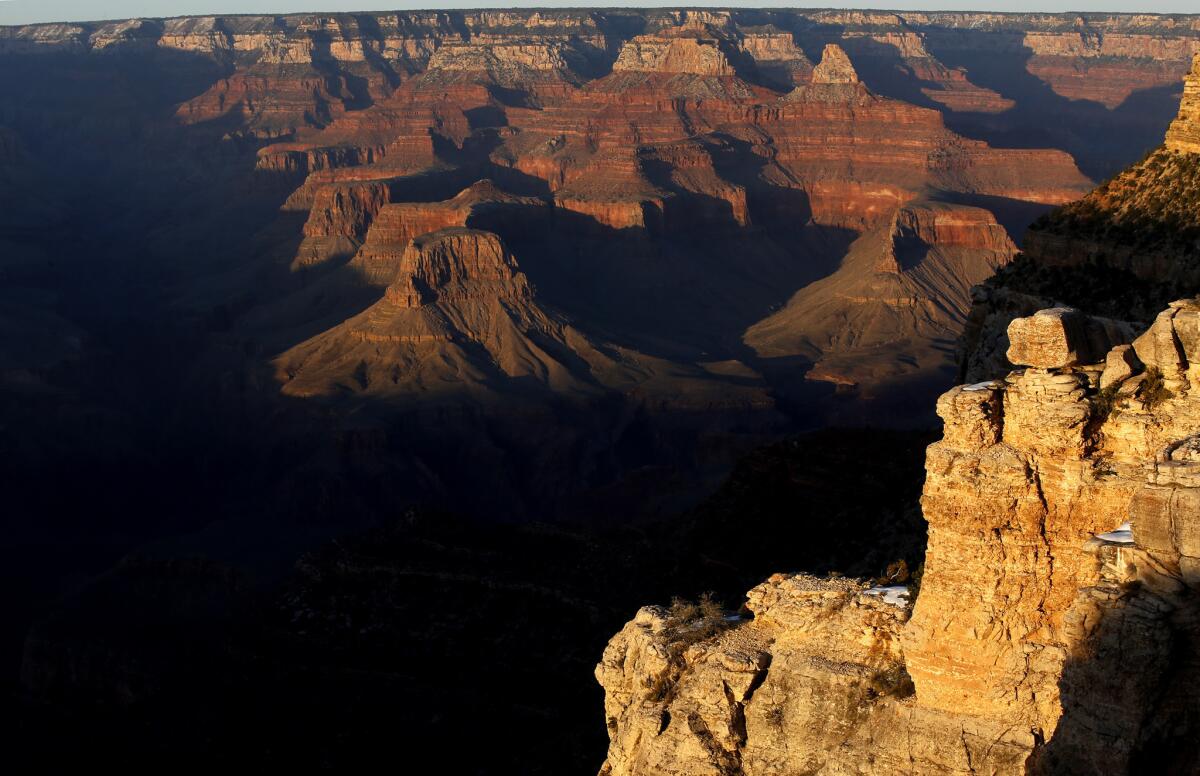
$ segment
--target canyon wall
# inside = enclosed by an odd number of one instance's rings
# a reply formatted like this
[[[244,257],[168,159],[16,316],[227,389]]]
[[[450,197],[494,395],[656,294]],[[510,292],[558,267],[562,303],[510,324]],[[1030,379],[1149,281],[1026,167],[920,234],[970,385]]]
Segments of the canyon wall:
[[[1197,286],[1191,273],[1200,245],[1188,217],[1173,216],[1167,201],[1191,201],[1198,155],[1179,144],[1195,124],[1187,97],[1163,148],[1084,199],[1050,215],[1025,255],[976,292],[966,368],[981,380],[954,388],[937,400],[943,439],[927,448],[922,510],[929,527],[925,562],[916,574],[890,566],[876,582],[780,573],[749,592],[741,612],[729,615],[675,606],[644,608],[609,644],[595,673],[603,688],[610,747],[602,775],[828,773],[1013,774],[1193,772],[1199,767],[1196,640],[1200,637],[1200,478],[1200,401],[1200,297],[1172,301],[1147,324],[1097,317],[1064,305],[1033,311],[1058,295],[1102,294],[1106,282],[1155,284],[1104,300],[1111,310],[1128,314],[1170,289]],[[1140,261],[1132,246],[1170,251],[1171,262]],[[1115,251],[1087,257],[1061,250],[1075,241]],[[1120,230],[1123,218],[1156,218],[1138,234]],[[898,220],[921,232],[919,218]]]
[[[932,399],[954,369],[948,353],[969,308],[966,289],[1012,258],[1027,222],[1045,210],[1083,195],[1096,173],[1126,160],[1144,133],[1161,133],[1162,107],[1200,44],[1200,26],[1192,16],[907,14],[881,12],[685,10],[412,12],[289,16],[217,16],[0,28],[0,54],[17,80],[57,79],[53,88],[15,95],[4,121],[63,173],[95,162],[64,129],[52,138],[45,127],[94,127],[106,116],[105,136],[117,144],[141,132],[159,144],[137,160],[151,177],[191,180],[190,193],[145,195],[164,210],[151,261],[178,267],[179,277],[163,292],[199,315],[230,315],[230,331],[273,361],[318,339],[382,299],[384,282],[408,241],[441,228],[469,225],[497,233],[527,274],[540,306],[563,315],[598,349],[614,348],[638,366],[619,370],[598,367],[587,378],[610,392],[639,383],[639,394],[659,405],[691,405],[682,388],[707,383],[704,394],[741,396],[724,375],[732,368],[753,383],[756,407],[776,398],[819,415],[814,399],[836,391],[863,399],[863,408],[885,396]],[[287,190],[277,217],[246,216],[232,229],[188,203],[253,195],[263,214]],[[310,377],[338,390],[304,391],[344,404],[367,400],[335,358]],[[88,112],[83,122],[53,101],[99,73],[114,85],[61,97]],[[453,199],[485,179],[494,190],[486,207]],[[252,249],[215,250],[216,233]],[[120,85],[135,64],[147,83]],[[149,104],[152,94],[172,93],[162,106]],[[441,383],[422,383],[421,392],[438,393]]]
[[[1187,607],[1170,592],[1191,560],[1185,527],[1190,444],[1173,449],[1150,489],[1135,469],[1187,413],[1191,305],[1178,305],[1152,351],[1097,349],[1088,331],[1116,338],[1192,292],[1194,153],[1161,148],[1133,173],[1045,220],[1023,244],[1026,225],[1139,157],[1170,125],[1200,32],[1195,16],[610,9],[218,16],[0,28],[0,482],[6,490],[4,564],[21,579],[1,592],[14,724],[36,772],[54,755],[175,766],[181,750],[224,769],[232,761],[353,769],[398,747],[453,749],[480,718],[493,721],[462,767],[560,775],[565,763],[600,762],[603,732],[584,683],[601,642],[625,616],[646,567],[664,596],[679,587],[673,556],[699,577],[743,574],[762,544],[804,544],[824,567],[887,562],[893,533],[918,558],[907,501],[850,528],[835,486],[867,471],[872,505],[912,483],[911,449],[875,432],[818,434],[800,457],[753,456],[730,488],[708,531],[646,540],[647,519],[678,515],[720,484],[743,455],[798,429],[849,423],[924,427],[954,377],[957,328],[981,331],[979,389],[949,394],[947,438],[930,454],[931,557],[915,614],[852,581],[778,576],[751,595],[754,618],[697,623],[672,611],[644,613],[605,658],[614,771],[761,772],[958,769],[1067,756],[1096,729],[1108,737],[1092,754],[1154,771],[1150,745],[1175,735],[1137,717],[1156,702],[1190,735],[1187,667],[1163,656],[1164,642],[1188,653]],[[1057,318],[1086,334],[1089,368],[1043,363],[1002,385],[1009,319],[1072,303],[1107,320],[1048,314],[1025,326],[1044,340]],[[400,530],[298,565],[304,591],[237,612],[315,543],[393,520]],[[1099,572],[1080,548],[1130,493],[1138,548],[1102,546]],[[1108,671],[1115,641],[1145,646],[1137,673]],[[777,518],[744,506],[782,479]],[[211,625],[231,615],[253,622],[248,644]],[[446,660],[475,669],[452,677],[421,668]],[[797,526],[828,526],[829,554]],[[968,288],[993,271],[1000,279],[975,303]],[[1170,141],[1187,143],[1190,123],[1181,118]],[[548,519],[588,526],[570,538]],[[545,746],[516,747],[536,727]],[[233,650],[232,662],[192,659]],[[596,545],[592,526],[616,532]]]
[[[550,402],[564,439],[585,425],[588,442],[570,444],[604,488],[647,461],[594,461],[615,448],[606,428],[654,424],[653,440],[672,440],[664,457],[703,469],[711,488],[742,453],[791,430],[831,424],[923,425],[933,421],[933,399],[954,381],[957,329],[976,326],[969,287],[1013,262],[1027,224],[1141,153],[1143,137],[1159,138],[1178,109],[1174,96],[1200,37],[1194,16],[930,14],[825,11],[613,9],[218,16],[0,28],[0,202],[13,205],[0,228],[6,248],[3,321],[17,343],[41,328],[55,332],[36,349],[13,347],[4,384],[17,394],[66,392],[101,417],[120,418],[150,405],[124,390],[82,391],[118,346],[140,350],[123,361],[157,402],[181,395],[222,418],[203,427],[247,428],[294,412],[333,437],[366,424],[422,459],[449,437],[422,409],[455,407],[466,438],[519,404],[517,428],[479,456],[527,460],[545,445],[527,441],[526,419]],[[456,227],[495,235],[524,280],[515,298],[496,283],[441,296],[404,267],[414,241]],[[444,455],[437,465],[413,465],[413,498],[472,499],[463,509],[489,512],[488,489],[446,485],[491,470]],[[560,455],[547,454],[529,498],[582,481]],[[711,444],[695,444],[716,414],[724,418]],[[1171,253],[1139,252],[1137,262],[1168,266]],[[978,325],[1000,341],[1005,327],[996,317]],[[169,370],[146,367],[167,352],[178,360]],[[1047,300],[1022,290],[1025,314]],[[1030,250],[1053,236],[1049,228],[1032,232]],[[61,441],[59,433],[20,435]]]
[[[1200,153],[1187,143],[1200,129],[1200,115],[1196,114],[1195,94],[1200,85],[1200,55],[1185,79],[1183,98],[1163,144],[1083,197],[1034,221],[1023,243],[1024,255],[976,289],[960,346],[963,380],[974,382],[995,376],[1012,366],[1005,358],[1007,323],[1038,308],[1067,304],[1100,316],[1149,324],[1164,304],[1195,289],[1200,282]]]
[[[595,674],[606,690],[606,716],[611,743],[603,774],[938,773],[1138,773],[1157,768],[1185,772],[1195,768],[1196,666],[1198,560],[1196,428],[1199,300],[1173,303],[1133,344],[1116,345],[1102,363],[1085,363],[1076,354],[1090,355],[1083,314],[1067,310],[1013,322],[1011,358],[1035,363],[994,381],[955,388],[938,400],[944,438],[928,449],[923,504],[930,540],[918,589],[780,573],[750,592],[742,614],[711,623],[673,618],[672,610],[647,606],[610,643]]]

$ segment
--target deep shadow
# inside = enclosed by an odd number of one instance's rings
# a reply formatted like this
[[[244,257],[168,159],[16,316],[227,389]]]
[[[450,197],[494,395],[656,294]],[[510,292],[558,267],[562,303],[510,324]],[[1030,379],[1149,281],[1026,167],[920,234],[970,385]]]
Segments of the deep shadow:
[[[1140,152],[1159,143],[1178,106],[1178,86],[1169,85],[1136,92],[1113,112],[1100,103],[1064,98],[1027,69],[1033,52],[1012,40],[1010,47],[1018,55],[999,57],[966,47],[952,48],[932,39],[928,45],[931,53],[949,67],[962,67],[972,82],[996,92],[1014,101],[1014,107],[999,115],[961,114],[947,113],[947,125],[956,132],[988,141],[992,146],[1022,148],[1058,148],[1070,154],[1085,174],[1097,181],[1135,161]]]
[[[833,389],[805,383],[775,409],[713,407],[672,414],[624,393],[581,402],[524,390],[508,415],[472,405],[401,406],[377,399],[338,402],[281,397],[273,361],[280,352],[378,300],[338,255],[326,266],[293,273],[304,209],[279,212],[300,182],[294,175],[254,171],[261,138],[225,139],[229,119],[183,128],[172,119],[175,104],[205,91],[228,70],[190,55],[156,52],[150,67],[135,57],[0,61],[0,122],[15,130],[41,165],[33,180],[63,208],[20,235],[20,249],[49,248],[20,273],[20,295],[80,328],[78,351],[51,364],[5,366],[0,384],[0,487],[4,488],[3,708],[14,771],[54,771],[102,762],[132,769],[273,767],[359,769],[414,752],[450,752],[447,769],[478,773],[563,773],[596,768],[605,736],[591,669],[605,640],[643,604],[714,588],[730,605],[763,576],[782,569],[873,574],[899,556],[919,564],[922,528],[915,512],[924,434],[825,432],[744,454],[816,419],[805,399]],[[727,200],[691,193],[649,165],[669,200],[645,226],[616,229],[568,209],[521,204],[476,216],[503,236],[553,312],[575,320],[616,360],[623,344],[650,356],[699,360],[739,358],[787,381],[802,375],[803,363],[756,364],[740,342],[741,332],[801,286],[832,271],[854,233],[815,227],[802,189],[765,185],[749,145],[727,138],[711,152],[720,175],[745,188],[749,218],[741,223]],[[492,162],[505,105],[527,105],[527,95],[500,91],[494,107],[469,117],[480,132],[462,146],[439,140],[438,159],[456,169],[390,180],[393,200],[442,201],[483,176],[514,193],[551,199],[546,183]],[[616,41],[645,27],[643,15],[613,11],[598,17]],[[363,76],[336,70],[352,110],[370,105]],[[252,320],[307,293],[300,320]],[[496,364],[485,364],[483,382],[507,384]],[[754,378],[731,374],[712,383],[741,387]],[[448,24],[470,35],[462,13],[449,13]]]

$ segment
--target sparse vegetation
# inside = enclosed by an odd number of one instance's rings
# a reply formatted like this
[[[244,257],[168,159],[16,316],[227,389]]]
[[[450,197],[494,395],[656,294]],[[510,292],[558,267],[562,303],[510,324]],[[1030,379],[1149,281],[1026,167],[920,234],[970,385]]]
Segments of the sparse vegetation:
[[[688,646],[713,637],[729,627],[731,623],[725,619],[725,610],[716,600],[714,594],[710,592],[702,594],[698,600],[694,602],[678,597],[673,598],[667,615],[667,632],[673,647],[678,644],[680,652]]]
[[[765,720],[768,724],[777,729],[782,729],[784,718],[784,711],[781,705],[769,707],[765,714]]]
[[[1120,412],[1123,401],[1118,395],[1120,384],[1114,384],[1100,390],[1091,398],[1091,402],[1093,418],[1100,423]]]
[[[648,687],[650,699],[656,701],[666,701],[675,687],[683,667],[683,653],[692,645],[712,638],[732,626],[733,621],[726,619],[726,612],[711,592],[705,592],[696,602],[678,597],[673,598],[666,615],[665,632],[671,665],[669,669],[649,680]]]
[[[915,693],[915,686],[904,664],[898,664],[873,673],[868,682],[868,694],[872,697],[884,697],[907,698]]]
[[[1172,397],[1173,393],[1167,388],[1161,370],[1155,367],[1148,367],[1143,380],[1137,392],[1137,396],[1145,410],[1153,410]]]
[[[1036,230],[1066,231],[1078,236],[1093,237],[1124,244],[1145,247],[1192,246],[1200,236],[1200,160],[1194,155],[1157,148],[1138,163],[1101,184],[1091,195],[1040,218],[1032,228]]]
[[[911,578],[911,574],[907,563],[904,559],[900,559],[888,564],[885,570],[884,574],[876,578],[875,583],[878,585],[892,585],[907,584]]]

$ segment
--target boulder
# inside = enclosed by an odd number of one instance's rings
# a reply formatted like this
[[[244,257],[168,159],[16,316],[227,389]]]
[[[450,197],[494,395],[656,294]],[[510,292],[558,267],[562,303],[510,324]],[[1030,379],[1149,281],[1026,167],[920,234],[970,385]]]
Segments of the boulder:
[[[1103,318],[1088,316],[1073,308],[1057,307],[1039,311],[1032,316],[1014,319],[1008,326],[1009,348],[1006,356],[1013,364],[1046,369],[1064,368],[1101,362],[1114,346],[1129,343],[1136,333],[1130,323]]]
[[[1188,372],[1195,372],[1195,366],[1200,364],[1200,299],[1174,301],[1157,316],[1153,324],[1133,342],[1133,347],[1142,362],[1159,370],[1173,391],[1186,387],[1189,381]]]
[[[1007,328],[1010,344],[1007,355],[1013,364],[1040,368],[1061,368],[1084,363],[1087,359],[1081,358],[1080,349],[1084,347],[1086,339],[1083,314],[1072,308],[1052,308],[1040,311],[1029,317],[1014,319]]]

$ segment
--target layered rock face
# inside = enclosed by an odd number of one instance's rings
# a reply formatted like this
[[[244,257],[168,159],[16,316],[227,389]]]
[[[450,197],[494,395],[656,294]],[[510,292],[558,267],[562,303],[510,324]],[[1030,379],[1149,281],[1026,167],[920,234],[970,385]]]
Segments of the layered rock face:
[[[329,290],[331,274],[342,290],[358,281],[382,294],[374,270],[398,262],[410,240],[437,229],[468,225],[499,234],[539,290],[540,303],[576,320],[596,341],[645,356],[647,385],[666,372],[702,374],[715,362],[749,377],[759,397],[808,389],[803,370],[847,388],[853,383],[886,395],[890,379],[920,372],[940,389],[951,359],[942,342],[963,315],[963,288],[1006,261],[1010,243],[1040,210],[1076,198],[1090,185],[1077,160],[1079,135],[1031,134],[1052,108],[1074,134],[1084,125],[1118,139],[1129,115],[1157,117],[1161,94],[1130,95],[1093,85],[1101,114],[1056,100],[1082,88],[1064,65],[1086,61],[1128,81],[1177,82],[1200,35],[1190,19],[1109,16],[1022,16],[713,10],[637,11],[605,10],[219,16],[4,28],[0,40],[15,108],[2,119],[28,141],[62,126],[37,149],[40,155],[102,127],[114,145],[136,138],[156,141],[144,164],[172,171],[163,179],[192,181],[186,197],[167,184],[146,199],[178,210],[162,217],[146,263],[181,268],[174,293],[198,320],[211,316],[276,356],[360,313],[377,299]],[[483,178],[502,193],[490,215],[440,205]],[[36,94],[38,72],[55,73],[55,92],[70,109]],[[225,206],[244,194],[257,199],[230,228]],[[197,218],[196,202],[219,203],[220,216]],[[1026,51],[1047,66],[1040,82],[1026,66]],[[218,231],[247,249],[215,246]],[[127,84],[130,62],[149,75]],[[839,333],[833,323],[844,311],[853,325]],[[797,295],[814,314],[795,317]],[[717,375],[709,387],[719,394],[730,382]]]
[[[1168,150],[1195,153],[1200,153],[1200,55],[1196,56],[1190,72],[1185,82],[1184,93],[1178,116],[1168,129],[1165,144]]]
[[[1176,108],[1161,105],[1184,71],[1198,32],[1190,21],[1162,18],[615,9],[234,16],[0,29],[4,123],[49,168],[1,191],[21,212],[4,237],[6,266],[21,265],[21,281],[11,289],[13,342],[33,342],[24,332],[52,331],[43,352],[73,355],[91,338],[63,316],[84,277],[136,275],[154,310],[167,309],[194,350],[164,374],[184,375],[207,405],[268,419],[280,405],[330,424],[397,423],[424,401],[441,406],[452,397],[478,425],[457,427],[474,452],[494,463],[531,435],[520,427],[502,445],[478,429],[507,410],[495,397],[519,395],[523,407],[561,400],[570,410],[541,416],[539,483],[605,483],[648,462],[593,463],[590,451],[613,448],[609,424],[626,430],[625,413],[670,425],[659,462],[704,461],[704,482],[714,485],[736,457],[787,429],[836,421],[918,425],[932,419],[932,398],[953,380],[950,341],[964,314],[967,287],[1008,260],[1024,226],[1042,210],[1079,196],[1099,174],[1082,162],[1095,134],[1110,139],[1122,161],[1141,151],[1141,125],[1160,133]],[[534,292],[521,313],[512,324],[458,326],[512,300],[452,295],[398,313],[387,296],[412,241],[453,227],[485,231],[498,236]],[[56,250],[29,251],[28,224],[77,224],[75,243]],[[438,484],[487,469],[420,452]],[[1071,68],[1085,61],[1114,81],[1088,86],[1098,103],[1062,97],[1084,86]],[[470,364],[462,381],[407,379],[437,362],[444,348],[448,364]],[[535,352],[526,345],[496,348],[499,329],[547,351],[526,368],[496,353]],[[581,430],[579,471],[544,438]],[[416,359],[394,338],[447,330]],[[453,436],[429,422],[426,436],[398,434],[414,450]],[[117,223],[102,263],[80,247]],[[454,199],[484,179],[493,185],[472,204]],[[1046,81],[1030,73],[1027,45],[1035,47]],[[24,216],[35,201],[65,219]],[[1092,29],[1103,33],[1098,48],[1075,45]],[[488,487],[442,489],[449,495],[487,493]],[[85,200],[112,204],[109,209],[82,209]]]
[[[1025,239],[1024,254],[1010,268],[977,289],[963,340],[964,379],[975,381],[995,376],[1011,365],[1004,360],[1006,326],[1013,318],[1028,315],[1040,307],[1070,306],[1104,317],[1149,323],[1163,304],[1200,284],[1200,150],[1190,150],[1185,139],[1193,124],[1194,93],[1200,86],[1200,74],[1195,67],[1186,79],[1184,100],[1164,144],[1081,199],[1034,221]]]
[[[495,371],[508,378],[530,378],[558,390],[586,390],[585,373],[573,378],[573,370],[563,362],[564,353],[581,360],[600,358],[583,337],[548,316],[534,304],[528,281],[499,237],[486,231],[451,227],[414,237],[391,267],[375,267],[374,275],[388,283],[381,299],[356,316],[281,355],[277,363],[284,394],[299,396],[325,395],[350,388],[366,394],[379,391],[407,402],[445,399],[418,388],[421,384],[445,384],[441,394],[493,394],[489,386]]]
[[[946,428],[942,440],[929,448],[922,507],[930,529],[924,573],[913,606],[901,595],[883,599],[865,583],[780,574],[749,593],[746,619],[726,623],[719,635],[693,639],[661,609],[647,608],[610,642],[596,675],[604,687],[611,746],[602,774],[878,772],[975,773],[1143,772],[1146,767],[1195,768],[1197,705],[1183,685],[1200,679],[1187,647],[1198,637],[1195,546],[1199,532],[1193,434],[1200,410],[1195,398],[1200,300],[1174,302],[1130,347],[1119,345],[1105,362],[1084,364],[1060,355],[1078,352],[1086,320],[1076,329],[1044,322],[1064,320],[1061,310],[1014,322],[1010,332],[1015,357],[1068,363],[1052,368],[1027,367],[997,381],[954,388],[937,403]]]
[[[843,385],[874,384],[936,368],[943,358],[937,351],[952,347],[970,309],[970,289],[1010,261],[1017,251],[1004,230],[986,210],[915,202],[898,209],[891,219],[855,241],[838,271],[800,290],[781,310],[748,330],[745,340],[759,355],[772,358],[801,352],[816,362],[807,378]]]
[[[665,38],[654,36],[643,36],[635,39],[625,44],[612,67],[614,72],[628,71],[641,72],[682,73],[705,76],[734,76],[735,71],[717,45],[717,40],[692,37],[681,37]]]
[[[470,409],[490,391],[545,399],[545,389],[585,416],[603,402],[660,415],[731,411],[740,429],[826,422],[838,406],[878,422],[913,422],[950,380],[952,331],[963,319],[967,287],[1011,257],[1013,241],[1038,212],[1082,195],[1094,173],[1078,164],[1093,127],[1128,155],[1140,144],[1125,122],[1166,123],[1163,88],[1122,93],[1136,79],[1160,86],[1177,81],[1200,34],[1190,20],[1157,17],[610,9],[217,16],[0,29],[7,125],[56,170],[32,185],[77,214],[84,198],[122,203],[121,238],[108,246],[120,271],[147,273],[146,292],[174,310],[198,352],[193,365],[221,387],[196,390],[241,408],[287,398],[280,358],[304,374],[308,402],[283,402],[342,419],[392,400],[407,407],[410,391],[437,403],[456,390],[451,380],[406,380],[412,361],[358,349],[362,364],[336,358],[335,347],[359,348],[365,336],[402,337],[410,315],[449,319],[425,360],[444,347],[488,372],[461,403]],[[491,328],[453,322],[475,317],[483,296],[449,294],[407,309],[394,330],[387,315],[359,317],[408,293],[393,290],[412,241],[456,227],[495,234],[536,293],[519,303],[583,337],[577,341],[521,312],[512,336],[564,346],[551,360],[571,363],[572,380],[525,379],[539,369],[495,368]],[[77,290],[65,271],[42,275],[53,292],[13,294],[53,315]],[[1092,102],[1063,98],[1084,88],[1065,66],[1085,60],[1121,81],[1120,88],[1092,85]],[[1050,65],[1042,81],[1027,67],[1028,50]],[[75,198],[78,170],[100,171]],[[87,231],[116,219],[86,212]],[[876,401],[891,396],[896,406],[876,411]],[[756,430],[738,445],[764,442]]]
[[[610,749],[601,774],[970,773],[1014,774],[1192,772],[1200,767],[1197,641],[1200,636],[1198,541],[1200,532],[1195,428],[1200,418],[1200,298],[1173,301],[1145,327],[1063,306],[1049,307],[1022,288],[1085,296],[1128,285],[1105,300],[1108,310],[1129,311],[1153,297],[1137,284],[1155,280],[1154,293],[1189,280],[1195,254],[1188,218],[1173,201],[1191,189],[1192,153],[1165,148],[1084,200],[1047,218],[1058,234],[1095,241],[1090,224],[1121,234],[1122,221],[1146,212],[1163,219],[1147,235],[1174,262],[1140,261],[1132,250],[1087,263],[1070,255],[1039,269],[1026,256],[978,292],[968,329],[969,368],[991,378],[954,388],[937,401],[944,437],[927,450],[922,512],[930,528],[920,585],[870,587],[870,583],[782,574],[751,591],[739,618],[647,607],[611,641],[595,674],[605,690]],[[897,234],[937,235],[936,221],[897,214],[894,230],[870,266],[879,277],[903,269]],[[996,370],[1008,360],[1019,367],[1005,376]]]
[[[377,269],[400,257],[408,240],[437,229],[470,224],[465,202],[429,203],[417,180],[492,175],[495,201],[508,200],[504,213],[481,227],[521,240],[522,224],[539,224],[562,240],[580,234],[585,260],[560,263],[531,249],[538,285],[549,288],[554,306],[599,321],[615,345],[640,350],[665,339],[686,356],[668,370],[678,375],[692,369],[691,353],[730,362],[729,334],[757,342],[759,327],[789,330],[758,350],[760,357],[818,364],[812,376],[842,385],[878,388],[895,377],[914,378],[917,392],[945,379],[947,349],[941,343],[963,316],[965,289],[1007,261],[1013,247],[995,218],[963,201],[988,196],[1043,206],[1077,197],[1087,183],[1067,154],[1052,150],[1004,150],[951,132],[939,112],[876,94],[862,82],[846,49],[828,42],[816,68],[772,26],[743,31],[729,13],[684,13],[659,19],[640,36],[603,44],[616,53],[608,76],[584,78],[600,40],[560,31],[491,31],[464,42],[443,42],[415,74],[404,76],[386,93],[366,92],[361,105],[344,107],[257,152],[258,170],[305,181],[288,200],[288,209],[310,211],[304,239],[291,264],[295,268],[329,267],[354,255],[349,266],[375,279]],[[814,247],[839,231],[860,233],[860,245],[848,254],[838,278],[809,287],[796,305],[823,313],[763,321],[763,311],[787,299],[766,289],[795,291],[820,276],[827,249]],[[615,237],[632,240],[649,261],[609,261],[602,242]],[[752,266],[736,268],[719,259],[736,238],[756,245]],[[671,286],[679,290],[670,301],[629,298],[628,273],[645,277],[634,293]],[[848,316],[853,326],[833,342],[826,336],[846,304],[869,310]],[[781,63],[794,83],[772,88],[770,71],[758,72],[759,63]],[[700,308],[723,311],[705,324],[679,324]],[[671,256],[675,242],[689,242],[688,258]],[[741,361],[739,369],[769,383],[756,366]],[[651,359],[646,384],[656,382],[660,365]],[[935,193],[938,203],[903,209]],[[319,313],[329,315],[329,294]],[[695,280],[677,283],[681,271]]]

